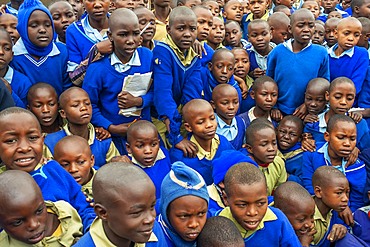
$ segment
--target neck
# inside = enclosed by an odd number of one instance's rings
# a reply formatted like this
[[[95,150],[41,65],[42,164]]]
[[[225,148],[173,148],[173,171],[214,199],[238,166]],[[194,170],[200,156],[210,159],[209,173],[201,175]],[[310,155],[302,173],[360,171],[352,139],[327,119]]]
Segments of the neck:
[[[324,117],[326,124],[327,124],[330,118],[334,115],[335,115],[335,111],[334,113],[333,111],[330,107],[329,111],[327,111],[324,116]]]
[[[305,44],[299,43],[295,40],[293,40],[292,44],[293,52],[295,53],[299,52],[303,49],[309,44],[307,43],[303,43]]]
[[[60,223],[60,222],[57,215],[52,213],[47,213],[46,227],[45,232],[45,236],[47,237],[52,236],[52,235],[56,230],[58,227]]]
[[[147,41],[143,41],[141,45],[143,46],[141,47],[145,47],[151,50],[153,48],[152,45],[152,40],[145,40]]]
[[[339,56],[346,50],[342,49],[343,48],[338,45],[336,49],[335,48],[334,52],[336,56]]]
[[[9,66],[8,65],[4,67],[5,68],[0,69],[0,77],[2,77],[3,78],[6,74],[8,70]]]
[[[327,14],[328,14],[333,11],[335,11],[335,6],[332,8],[328,9],[324,9],[324,13]]]
[[[200,139],[194,135],[194,137],[197,141],[200,146],[207,152],[210,152],[211,151],[212,139],[208,140],[204,140]]]
[[[330,144],[329,142],[328,149],[328,153],[330,160],[332,166],[337,166],[342,164],[342,157],[340,157],[334,153],[332,149],[330,148]]]
[[[253,111],[254,114],[256,118],[258,118],[263,117],[268,118],[270,114],[270,111],[265,111],[260,108],[261,107],[256,106]]]
[[[59,119],[57,118],[52,125],[48,126],[41,126],[43,134],[44,133],[52,133],[56,132],[60,130],[60,126]]]
[[[328,213],[329,213],[331,209],[325,205],[322,201],[322,199],[318,198],[316,196],[314,197],[315,203],[321,214],[324,218],[326,218]]]
[[[266,49],[258,51],[257,49],[257,51],[260,55],[265,56],[269,54],[272,49],[272,48],[269,44],[268,47]]]
[[[68,123],[68,128],[70,132],[74,135],[77,135],[87,140],[89,140],[89,131],[87,127],[87,124],[81,125],[77,125]]]
[[[102,221],[104,231],[106,235],[110,242],[114,244],[115,246],[120,247],[128,247],[133,246],[133,244],[130,240],[122,238],[121,238],[111,231],[109,227],[108,228],[107,223],[106,221]]]
[[[66,43],[66,40],[65,35],[61,36],[62,35],[58,35],[58,38],[60,42],[65,43]]]
[[[10,6],[15,9],[18,10],[20,6],[20,3],[16,2],[11,2]]]
[[[166,21],[168,17],[171,10],[170,6],[163,7],[156,5],[154,5],[155,13],[154,11],[155,16],[159,21],[164,22]]]
[[[219,43],[215,44],[217,43],[212,43],[208,41],[207,40],[207,44],[214,50],[216,50],[219,45]]]
[[[107,18],[103,18],[100,20],[93,20],[90,16],[88,17],[89,23],[91,26],[92,27],[98,30],[99,31],[101,31],[103,29],[107,29],[108,27],[108,18],[106,17]]]

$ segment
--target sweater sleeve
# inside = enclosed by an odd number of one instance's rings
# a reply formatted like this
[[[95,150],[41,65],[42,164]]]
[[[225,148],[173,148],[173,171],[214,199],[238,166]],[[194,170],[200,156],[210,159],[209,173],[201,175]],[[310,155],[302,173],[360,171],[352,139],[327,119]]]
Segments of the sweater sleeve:
[[[314,192],[312,184],[312,178],[314,171],[313,163],[313,159],[314,153],[312,153],[308,151],[305,151],[303,155],[302,174],[302,178],[304,187],[306,188],[308,192],[312,195],[314,194]]]
[[[201,67],[200,63],[201,63],[200,59],[196,58],[195,59],[199,60],[193,65],[194,69],[192,73],[188,78],[186,82],[185,81],[182,93],[183,92],[181,103],[184,105],[188,102],[193,99],[201,99],[201,93],[203,88],[203,84],[200,78],[201,78],[201,73],[200,71]]]
[[[323,60],[320,66],[319,71],[317,77],[325,78],[326,79],[329,81],[330,81],[329,59],[329,55],[328,54],[324,54],[327,52],[325,50],[324,52],[323,56]]]
[[[83,59],[77,40],[76,33],[78,34],[78,29],[77,31],[76,23],[74,23],[68,27],[66,31],[66,45],[68,48],[69,58],[69,62],[74,62],[72,63],[80,64]]]
[[[274,79],[275,75],[276,61],[276,55],[274,55],[278,52],[274,50],[278,47],[275,47],[270,53],[267,58],[267,66],[266,75]]]
[[[369,60],[367,51],[366,51],[363,49],[354,50],[357,51],[359,54],[360,55],[358,60],[356,63],[354,68],[350,79],[352,80],[355,85],[356,89],[356,95],[360,95],[359,94],[362,89],[362,86],[365,80],[367,73],[367,69],[369,65]]]
[[[0,111],[1,111],[9,107],[15,106],[15,104],[11,94],[3,82],[0,82]]]

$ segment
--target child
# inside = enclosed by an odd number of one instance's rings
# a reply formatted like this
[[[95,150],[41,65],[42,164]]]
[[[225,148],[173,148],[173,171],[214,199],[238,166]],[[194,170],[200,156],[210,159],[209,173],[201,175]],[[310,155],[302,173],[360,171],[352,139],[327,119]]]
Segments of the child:
[[[0,234],[0,244],[2,247],[21,246],[56,246],[60,247],[73,245],[82,234],[82,226],[81,219],[75,209],[68,203],[64,201],[50,202],[44,200],[40,189],[32,177],[25,172],[12,170],[0,174],[0,195],[1,201],[0,226],[3,230]]]
[[[222,43],[225,37],[225,26],[223,21],[218,17],[214,17],[213,20],[213,24],[212,29],[211,29],[207,38],[207,44],[214,50],[216,50],[223,47]]]
[[[153,94],[151,90],[141,96],[133,96],[130,92],[123,90],[123,83],[126,77],[138,73],[138,76],[142,77],[150,75],[152,71],[151,66],[152,53],[149,49],[142,47],[138,47],[141,39],[139,25],[137,17],[131,10],[121,8],[113,12],[109,20],[109,37],[114,47],[112,54],[90,65],[86,73],[83,88],[90,97],[93,111],[91,123],[96,126],[102,127],[111,133],[112,139],[120,154],[127,154],[125,145],[126,139],[126,134],[129,124],[139,118],[150,120],[150,105],[152,104]],[[136,107],[136,111],[132,110],[123,115],[119,113],[121,109],[126,109]],[[122,32],[128,33],[128,35],[120,36]],[[143,80],[150,80],[143,78]]]
[[[166,26],[167,25],[169,21],[169,17],[170,13],[172,10],[170,5],[171,3],[170,1],[160,0],[153,0],[153,5],[154,9],[153,12],[155,16],[156,20],[156,34],[155,34],[153,39],[161,41],[166,38],[167,33]]]
[[[367,67],[369,66],[369,56],[367,51],[365,48],[356,46],[361,34],[362,28],[361,24],[355,17],[349,17],[340,21],[337,27],[336,36],[338,43],[329,49],[330,81],[331,81],[339,77],[346,77],[352,80],[355,85],[356,91],[356,97],[360,92],[366,76]],[[355,105],[357,105],[357,100],[355,100]]]
[[[192,8],[196,6],[201,5],[201,1],[199,0],[178,0],[177,2],[177,6],[185,6],[189,8]]]
[[[223,16],[225,20],[232,20],[238,23],[240,23],[243,16],[243,12],[242,7],[240,1],[236,0],[231,0],[227,2],[226,3],[223,10]]]
[[[325,34],[326,48],[328,49],[335,45],[337,42],[336,34],[337,28],[337,26],[340,21],[340,19],[336,18],[332,18],[325,22]]]
[[[71,25],[76,19],[76,17],[73,11],[73,7],[67,2],[61,0],[54,3],[49,6],[49,10],[53,19],[54,24],[55,28],[55,32],[57,33],[58,37],[57,36],[58,41],[63,42],[61,43],[66,43],[66,31],[69,25]]]
[[[279,209],[268,207],[267,196],[267,187],[266,180],[262,172],[252,164],[246,163],[241,163],[233,166],[227,171],[224,182],[227,199],[229,206],[221,211],[220,215],[232,220],[237,227],[244,240],[245,246],[301,246],[297,237],[294,233],[293,229],[285,215]]]
[[[83,5],[83,1],[77,0],[67,0],[68,4],[69,2],[73,8],[76,18],[76,20],[80,20],[82,16],[83,14],[84,16],[85,10]]]
[[[274,13],[279,12],[284,13],[287,17],[291,18],[290,17],[292,13],[291,12],[291,8],[290,10],[287,6],[283,5],[278,5],[276,6],[272,9],[273,14]]]
[[[311,179],[314,172],[318,167],[325,166],[332,166],[342,172],[346,176],[351,187],[350,197],[349,195],[350,208],[353,212],[365,204],[363,197],[364,193],[364,187],[366,180],[366,174],[365,165],[363,161],[357,159],[352,165],[346,167],[347,160],[350,154],[352,153],[356,146],[356,126],[353,120],[347,116],[338,114],[331,117],[328,123],[328,126],[324,136],[326,143],[319,149],[315,152],[305,152],[303,158],[303,167],[302,169],[303,173],[302,177],[305,188],[312,194],[314,193],[314,189],[311,184]]]
[[[160,198],[161,184],[164,177],[168,174],[170,170],[171,164],[168,151],[164,148],[160,147],[160,141],[158,137],[158,132],[154,124],[144,120],[133,123],[128,129],[127,134],[127,140],[126,147],[128,151],[129,156],[134,164],[143,169],[146,174],[150,177],[154,184],[156,189],[156,197],[158,201]]]
[[[16,28],[18,23],[18,21],[17,17],[11,14],[9,14],[5,13],[5,14],[0,15],[0,27],[4,28],[9,34],[12,40],[13,44],[15,44],[18,40],[20,36]]]
[[[115,10],[121,8],[126,8],[132,10],[135,8],[135,1],[131,0],[111,0],[110,6],[110,10],[111,9]]]
[[[67,72],[67,59],[68,54],[66,46],[60,42],[55,42],[54,27],[52,17],[48,9],[38,0],[25,0],[25,3],[21,5],[18,15],[18,22],[17,29],[21,37],[13,47],[14,57],[12,61],[11,66],[15,69],[26,75],[30,80],[32,84],[39,82],[45,82],[53,86],[59,96],[65,89],[72,85]]]
[[[79,247],[94,246],[119,246],[126,247],[133,246],[137,243],[146,243],[145,246],[166,246],[164,236],[155,220],[156,213],[154,208],[156,203],[155,192],[155,188],[149,177],[139,168],[127,163],[117,162],[108,164],[100,169],[96,174],[92,184],[94,195],[94,209],[97,216],[90,228],[89,232],[82,237],[74,246]]]
[[[57,142],[66,136],[75,135],[79,136],[87,140],[95,157],[94,169],[98,169],[105,164],[111,161],[112,158],[120,155],[111,138],[106,138],[110,136],[104,136],[104,138],[99,138],[97,131],[90,122],[92,115],[92,108],[90,99],[87,93],[82,89],[77,87],[73,87],[63,92],[59,99],[60,111],[60,116],[64,119],[66,123],[62,128],[62,129],[54,133],[47,135],[45,139],[45,148],[44,153],[45,157],[50,158],[54,155],[54,149]]]
[[[207,101],[200,99],[195,99],[188,102],[183,108],[184,126],[187,131],[191,133],[188,137],[188,139],[192,144],[196,146],[198,151],[195,156],[186,157],[180,149],[173,148],[170,151],[171,162],[181,161],[201,174],[208,185],[213,184],[212,171],[212,161],[220,156],[223,151],[234,149],[227,139],[224,137],[216,134],[217,122],[211,105]]]
[[[240,47],[245,48],[247,47],[247,41],[243,39],[242,38],[242,34],[243,36],[242,30],[237,22],[229,20],[225,22],[225,35],[224,44],[226,48],[230,50],[236,47]]]
[[[161,188],[160,210],[161,214],[158,216],[158,220],[164,233],[167,245],[168,247],[179,246],[194,246],[198,236],[202,230],[204,225],[206,222],[209,197],[207,191],[205,182],[201,175],[181,162],[175,162],[172,166],[169,174],[164,179]]]
[[[248,39],[252,46],[247,50],[249,55],[250,61],[250,71],[249,75],[254,79],[259,77],[265,75],[267,67],[267,57],[268,55],[276,45],[274,43],[270,43],[271,38],[272,38],[271,34],[271,30],[269,25],[267,21],[261,20],[254,20],[249,23],[248,28]]]
[[[319,21],[315,22],[315,27],[314,32],[312,38],[312,43],[315,44],[324,46],[326,45],[325,38],[325,28]]]
[[[251,123],[251,125],[247,128],[246,133],[246,149],[249,155],[258,165],[260,170],[262,171],[266,178],[267,184],[267,195],[272,195],[277,186],[283,183],[287,180],[287,172],[286,172],[284,160],[277,155],[277,143],[275,131],[271,123],[264,119],[258,119]]]
[[[313,239],[313,235],[317,232],[314,228],[314,224],[315,202],[311,195],[307,191],[307,190],[297,183],[288,181],[288,182],[281,184],[276,190],[274,194],[274,206],[282,211],[287,217],[300,241],[303,246],[309,246]]]
[[[81,137],[76,135],[68,136],[62,138],[55,146],[54,151],[54,160],[58,162],[68,173],[70,173],[77,183],[81,185],[81,190],[89,199],[93,199],[92,190],[92,181],[96,171],[93,167],[94,166],[95,158],[91,151],[90,147],[88,143],[85,139]]]
[[[277,45],[284,42],[288,40],[289,34],[288,28],[289,28],[290,23],[290,19],[283,13],[276,12],[269,16],[268,21],[269,26],[270,26],[272,38],[271,37],[271,42],[275,43]]]
[[[357,46],[362,47],[364,47],[368,52],[370,54],[369,50],[370,46],[369,44],[370,32],[370,19],[369,19],[365,17],[358,17],[360,18],[356,18],[360,21],[362,28],[362,30],[360,38],[357,44]]]
[[[320,7],[317,1],[313,0],[308,0],[310,1],[305,1],[302,6],[302,8],[305,8],[311,11],[314,16],[315,20],[319,17],[320,13]]]
[[[330,85],[329,81],[323,78],[315,78],[310,81],[307,86],[305,94],[305,98],[304,103],[306,107],[308,113],[304,119],[305,123],[311,122],[310,123],[316,122],[319,120],[318,115],[325,111],[327,107],[327,102],[326,95],[329,90]]]
[[[314,78],[318,77],[329,78],[329,66],[328,57],[326,49],[317,45],[312,45],[310,41],[312,37],[314,26],[314,18],[311,12],[306,9],[299,9],[292,14],[291,21],[291,33],[293,38],[278,46],[270,53],[268,57],[266,74],[275,80],[279,89],[279,96],[276,107],[286,115],[289,114],[298,115],[299,117],[303,116],[305,111],[302,107],[304,100],[304,92],[309,81]],[[302,31],[307,29],[307,33]],[[288,70],[283,68],[291,68]]]
[[[244,241],[234,223],[229,219],[225,217],[220,216],[216,216],[208,219],[207,220],[202,231],[199,236],[197,242],[197,247],[244,247]]]
[[[356,18],[360,17],[364,17],[369,18],[370,14],[368,9],[367,9],[370,3],[370,1],[368,0],[354,0],[350,2],[352,3],[351,4],[352,16]]]
[[[243,31],[243,38],[246,39],[248,38],[248,29],[249,23],[253,20],[257,19],[261,19],[267,21],[269,14],[268,8],[269,2],[268,0],[250,0],[249,5],[249,7],[251,11],[251,13],[244,15],[241,22],[241,26]]]
[[[142,34],[142,39],[141,46],[145,47],[151,50],[153,50],[155,46],[158,41],[154,40],[153,39],[154,36],[156,32],[155,17],[152,11],[144,7],[138,7],[133,10],[134,12],[137,16],[139,23],[140,30],[145,30]]]
[[[302,120],[295,116],[289,115],[283,118],[279,124],[277,128],[277,138],[279,150],[281,151],[282,157],[285,161],[285,167],[288,174],[288,181],[293,181],[303,185],[302,177],[303,151],[301,147],[301,143],[303,130],[304,126]]]
[[[230,85],[226,84],[220,84],[215,87],[212,93],[212,97],[211,104],[216,113],[217,126],[216,133],[225,137],[233,146],[237,150],[241,149],[244,142],[246,125],[243,119],[235,114],[238,112],[239,106],[239,98],[237,90]]]
[[[240,47],[236,47],[231,50],[233,54],[235,59],[234,72],[234,76],[237,76],[243,80],[246,85],[248,90],[250,89],[253,83],[253,79],[248,75],[250,70],[250,61],[248,53],[246,50]],[[241,112],[246,112],[242,110]]]
[[[63,124],[63,123],[58,111],[59,106],[58,103],[58,98],[57,94],[55,90],[51,85],[44,83],[35,83],[29,90],[27,95],[27,99],[28,103],[27,107],[36,117],[41,125],[42,133],[48,134],[56,132],[60,130]]]
[[[202,0],[202,5],[207,7],[211,12],[214,17],[220,17],[220,8],[219,4],[215,1],[211,0],[204,0],[203,2]]]
[[[338,11],[342,16],[342,18],[346,18],[350,16],[349,15],[347,12],[340,10],[336,8],[337,1],[326,0],[322,0],[321,3],[321,5],[323,9],[322,13],[321,13],[317,19],[323,21],[324,23],[326,22],[328,18],[328,14],[333,11]]]
[[[343,19],[343,18],[340,12],[338,11],[331,11],[327,16],[327,20],[331,18],[336,18]]]
[[[196,146],[181,136],[180,132],[181,120],[181,116],[178,111],[178,107],[185,104],[192,99],[201,98],[202,84],[200,77],[201,62],[194,50],[191,47],[196,39],[197,19],[193,11],[186,7],[181,6],[173,9],[169,17],[168,34],[163,43],[159,43],[153,51],[153,69],[154,91],[154,105],[158,113],[158,119],[163,121],[166,125],[166,128],[169,133],[168,138],[171,144],[182,150],[186,156],[193,157],[196,152]]]
[[[21,170],[30,173],[38,184],[42,192],[44,199],[54,201],[63,200],[70,203],[78,212],[83,221],[84,230],[88,229],[95,216],[93,210],[86,201],[85,197],[81,191],[80,187],[68,173],[55,161],[50,161],[43,165],[41,163],[42,155],[43,139],[40,126],[35,116],[30,112],[21,108],[11,107],[0,112],[0,139],[5,140],[11,140],[0,144],[0,158],[3,164],[2,171],[7,170]]]

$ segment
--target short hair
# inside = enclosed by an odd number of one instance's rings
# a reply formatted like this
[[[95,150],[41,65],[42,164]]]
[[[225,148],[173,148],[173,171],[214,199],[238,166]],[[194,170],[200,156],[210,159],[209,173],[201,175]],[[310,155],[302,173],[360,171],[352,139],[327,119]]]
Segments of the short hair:
[[[349,16],[351,17],[343,18],[345,19],[340,19],[340,20],[337,26],[338,29],[344,25],[345,25],[349,23],[352,25],[357,25],[361,27],[362,30],[362,25],[360,21],[357,18],[353,17]]]
[[[133,133],[139,130],[151,130],[156,133],[158,134],[158,131],[155,125],[152,123],[146,120],[139,120],[141,121],[137,121],[129,126],[127,130],[127,142],[130,142],[132,137]]]
[[[224,26],[225,24],[225,29],[226,27],[226,26],[230,24],[234,24],[238,26],[240,32],[242,32],[241,26],[235,21],[233,20],[226,20]]]
[[[273,13],[279,12],[283,12],[284,9],[288,9],[290,11],[288,7],[284,5],[276,5],[273,9]]]
[[[67,102],[65,102],[67,98],[67,96],[68,96],[74,92],[72,91],[79,91],[85,93],[88,97],[90,100],[88,93],[83,89],[79,87],[73,87],[66,89],[59,97],[59,102],[60,108],[64,109],[65,103]]]
[[[10,42],[12,46],[14,45],[11,37],[9,33],[2,27],[0,27],[0,32],[6,36],[6,37]]]
[[[250,29],[250,27],[251,29],[253,25],[259,24],[263,24],[267,26],[270,31],[270,26],[268,22],[266,20],[258,19],[254,19],[256,20],[252,20],[248,25],[248,32]]]
[[[36,117],[31,111],[18,107],[10,107],[5,109],[0,112],[0,121],[3,121],[1,120],[9,115],[18,114],[23,114],[23,113],[28,115],[32,117],[35,121],[41,130],[41,127]]]
[[[321,166],[315,171],[312,177],[312,183],[313,187],[318,186],[322,187],[326,187],[330,185],[331,181],[334,179],[343,178],[347,179],[345,175],[342,172],[335,168],[331,166]]]
[[[370,32],[370,19],[365,17],[361,17],[357,18],[360,22],[361,23],[363,32],[367,32],[366,33]]]
[[[241,47],[233,47],[233,50],[232,48],[231,52],[236,51],[240,51],[238,50],[245,52],[248,56],[249,58],[249,55],[247,51],[245,51],[247,50]]]
[[[225,48],[219,48],[221,49],[217,49],[213,54],[211,62],[214,63],[216,59],[223,58],[222,54],[228,53],[230,55],[234,58],[234,55],[229,49]]]
[[[309,88],[314,87],[319,87],[321,91],[322,90],[329,91],[330,83],[327,79],[323,78],[315,78],[311,80],[310,80],[308,84],[307,83],[306,92]]]
[[[329,19],[325,22],[324,27],[325,27],[330,24],[337,26],[341,19],[337,18],[338,17],[334,17]]]
[[[280,209],[281,210],[286,214],[289,209],[294,205],[301,202],[304,203],[308,200],[313,200],[311,195],[310,194],[304,187],[297,183],[292,181],[288,181],[278,186],[276,190],[274,192],[274,205],[275,207]]]
[[[36,90],[41,89],[48,89],[53,93],[56,95],[56,100],[58,100],[56,91],[54,87],[47,83],[41,82],[40,82],[31,86],[27,94],[27,100],[29,104],[32,101],[33,95],[36,91]]]
[[[291,121],[295,123],[301,131],[302,133],[304,128],[304,124],[303,122],[299,117],[292,115],[288,115],[286,116],[281,120],[280,125],[284,120],[284,122],[289,121]]]
[[[334,129],[337,124],[337,123],[341,122],[352,123],[356,129],[356,127],[355,122],[348,116],[340,114],[336,114],[332,116],[331,116],[329,120],[327,126],[327,130],[326,130],[329,134]]]
[[[66,136],[59,140],[54,147],[54,156],[57,160],[56,156],[58,156],[58,149],[59,147],[63,147],[69,144],[72,144],[76,146],[83,147],[88,149],[88,153],[87,153],[90,157],[92,154],[92,152],[87,140],[80,136],[76,135],[69,135],[71,136]]]
[[[191,114],[194,109],[195,108],[206,107],[210,107],[213,111],[213,109],[209,102],[205,100],[201,99],[193,99],[191,100],[185,104],[182,110],[183,117],[185,122],[189,122],[189,118]]]
[[[209,8],[203,5],[196,5],[192,7],[191,10],[193,10],[194,13],[198,10],[202,9],[210,11]]]
[[[273,129],[271,130],[275,131],[275,129],[271,122],[265,118],[258,118],[254,120],[253,120],[246,130],[246,142],[247,144],[252,146],[254,144],[255,138],[255,133],[259,131],[260,130],[269,129]]]
[[[237,245],[244,246],[244,241],[242,237],[235,224],[229,219],[225,217],[221,216],[216,216],[214,217],[208,218],[202,230],[197,239],[197,246],[202,247],[233,247]]]
[[[330,83],[329,89],[329,93],[333,91],[336,86],[342,84],[346,83],[350,84],[354,89],[355,87],[355,86],[352,80],[346,77],[339,77],[335,79]]]
[[[253,83],[252,87],[250,88],[254,91],[256,91],[261,88],[264,83],[269,82],[270,82],[276,85],[277,87],[277,84],[273,78],[265,75],[258,77]]]
[[[238,95],[238,92],[237,91],[232,85],[228,84],[224,83],[226,84],[219,84],[213,89],[212,94],[212,100],[215,101],[217,96],[219,95],[219,92],[221,92],[225,90],[231,90],[235,91],[235,94]]]
[[[368,0],[352,0],[351,3],[351,8],[354,13],[354,8],[356,7],[360,7],[365,4]]]
[[[263,183],[266,188],[266,193],[267,191],[267,184],[266,179],[264,175],[260,169],[254,165],[250,163],[244,162],[236,164],[234,166],[230,167],[226,174],[224,179],[225,191],[228,196],[230,196],[231,195],[233,190],[230,188],[234,185],[250,185],[258,183]]]
[[[303,15],[310,15],[312,18],[314,22],[315,19],[312,13],[312,12],[307,9],[303,8],[302,8],[297,10],[291,15],[290,20],[290,24],[292,27],[295,22],[296,22],[297,16],[305,14]]]
[[[183,17],[187,17],[193,19],[196,23],[197,19],[197,18],[194,12],[189,8],[185,6],[178,6],[171,11],[169,15],[169,26],[172,26],[174,21],[181,16]]]
[[[125,8],[118,8],[113,11],[108,20],[108,25],[111,32],[117,25],[125,25],[125,20],[135,21],[135,19],[138,25],[138,20],[137,16],[132,10]],[[129,22],[130,24],[133,22]]]
[[[285,14],[281,12],[274,12],[273,14],[268,17],[268,23],[270,26],[271,27],[277,28],[280,23],[281,24],[285,24],[289,25],[290,24],[290,20],[288,16]],[[284,5],[279,5],[282,6],[286,6]],[[275,26],[276,24],[277,26]]]

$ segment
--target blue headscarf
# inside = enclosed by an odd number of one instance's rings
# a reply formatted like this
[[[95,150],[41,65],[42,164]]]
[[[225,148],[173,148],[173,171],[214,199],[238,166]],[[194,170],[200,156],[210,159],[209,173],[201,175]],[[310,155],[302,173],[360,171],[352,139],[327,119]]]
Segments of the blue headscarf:
[[[18,22],[17,29],[27,50],[29,54],[38,56],[42,57],[48,55],[52,51],[53,47],[53,42],[56,38],[56,34],[54,31],[54,25],[52,17],[48,9],[38,0],[25,0],[19,9],[18,14]],[[45,12],[50,18],[53,31],[53,37],[50,43],[45,47],[40,47],[33,44],[30,40],[28,34],[28,22],[31,15],[35,10],[39,10]]]

